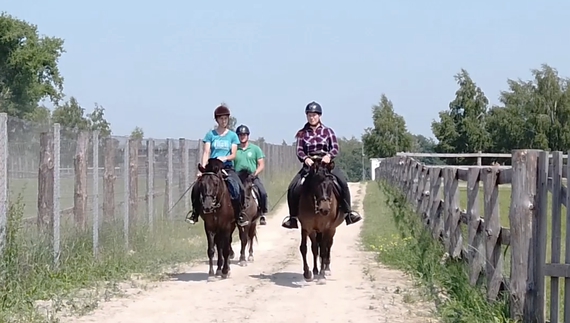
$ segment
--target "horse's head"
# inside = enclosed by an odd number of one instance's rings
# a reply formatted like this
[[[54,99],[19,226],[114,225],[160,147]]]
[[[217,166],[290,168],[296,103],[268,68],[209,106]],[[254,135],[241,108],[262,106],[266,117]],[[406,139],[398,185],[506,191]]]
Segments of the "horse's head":
[[[246,192],[250,192],[253,188],[253,183],[254,179],[253,175],[250,171],[246,169],[243,169],[238,172],[238,176],[240,179],[244,187],[244,191]]]
[[[202,174],[196,184],[199,185],[199,189],[201,198],[202,210],[204,214],[214,213],[220,206],[220,202],[226,189],[225,188],[225,184],[222,176],[223,162],[215,158],[210,158],[205,167],[198,165],[199,170]]]
[[[315,205],[315,211],[323,215],[327,215],[332,211],[332,203],[335,192],[334,183],[334,176],[331,172],[335,165],[334,160],[327,164],[323,163],[321,158],[313,158],[314,162],[309,170],[308,179],[310,188],[314,195]]]

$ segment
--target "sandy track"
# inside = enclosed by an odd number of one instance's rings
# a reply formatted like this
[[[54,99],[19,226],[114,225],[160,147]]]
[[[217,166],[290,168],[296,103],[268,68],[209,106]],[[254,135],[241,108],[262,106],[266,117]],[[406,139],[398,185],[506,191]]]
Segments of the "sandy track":
[[[207,283],[207,264],[203,263],[188,269],[182,274],[174,275],[170,281],[160,282],[155,288],[129,299],[120,299],[101,304],[96,311],[80,318],[66,318],[67,322],[128,323],[173,322],[249,322],[256,323],[279,322],[431,322],[425,310],[419,311],[420,303],[403,302],[410,285],[400,272],[381,267],[366,253],[359,250],[358,237],[362,222],[348,227],[343,223],[337,230],[333,247],[331,263],[332,274],[325,285],[304,282],[302,275],[302,263],[299,251],[300,231],[280,228],[281,220],[288,213],[285,204],[268,220],[268,225],[258,228],[259,242],[253,246],[255,261],[242,268],[232,261],[231,278]],[[360,206],[365,193],[365,186],[358,183],[350,183],[354,203]],[[239,242],[235,242],[233,248],[239,258]]]

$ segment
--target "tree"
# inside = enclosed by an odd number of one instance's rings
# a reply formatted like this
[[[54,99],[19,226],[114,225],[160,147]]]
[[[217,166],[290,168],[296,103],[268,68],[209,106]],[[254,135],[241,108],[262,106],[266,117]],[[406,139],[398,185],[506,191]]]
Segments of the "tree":
[[[137,139],[142,140],[144,137],[144,133],[143,129],[137,126],[136,126],[131,133],[130,138],[133,139]]]
[[[488,130],[490,134],[493,149],[499,152],[509,152],[513,149],[522,148],[553,150],[566,150],[570,148],[570,88],[568,79],[559,77],[557,70],[543,63],[540,69],[532,69],[533,80],[525,81],[508,79],[509,90],[501,92],[500,101],[503,105],[494,107],[490,110],[488,120]]]
[[[335,167],[340,167],[347,175],[349,181],[356,182],[362,179],[363,158],[365,158],[362,153],[362,142],[353,136],[349,139],[343,137],[338,139],[340,150],[340,154],[335,160]],[[369,174],[370,163],[369,163],[367,158],[364,161],[364,168],[365,174]]]
[[[68,101],[56,107],[52,113],[52,122],[61,124],[62,130],[62,135],[67,136],[71,138],[75,138],[73,134],[77,131],[84,130],[100,130],[100,136],[105,137],[111,135],[110,123],[104,118],[104,108],[96,103],[94,109],[91,113],[85,114],[85,110],[73,96]]]
[[[489,102],[483,92],[473,81],[466,70],[462,69],[459,73],[454,76],[459,88],[456,93],[455,99],[449,103],[449,109],[439,113],[440,121],[432,121],[432,131],[439,142],[435,149],[439,152],[456,153],[466,153],[486,150],[490,145],[490,138],[485,126],[485,119]],[[466,163],[461,159],[453,161],[456,163]]]
[[[111,135],[110,123],[105,119],[104,115],[105,109],[101,106],[95,103],[95,107],[93,111],[86,115],[90,123],[91,130],[100,130],[100,137],[106,137]]]
[[[255,140],[254,140],[258,146],[259,146],[266,143],[265,139],[263,138],[265,137],[259,137]]]
[[[63,89],[63,78],[60,74],[57,63],[59,58],[64,51],[63,46],[63,40],[55,37],[40,36],[36,26],[2,12],[0,19],[0,110],[18,118],[37,118],[38,114],[34,113],[42,99],[49,98],[55,105],[61,100]]]
[[[52,122],[61,124],[61,136],[73,140],[76,138],[77,131],[88,130],[90,129],[90,121],[84,116],[85,109],[81,107],[77,100],[72,96],[68,101],[56,107],[52,113]]]
[[[361,137],[364,144],[365,155],[373,157],[390,157],[395,156],[396,152],[401,151],[409,151],[412,147],[412,135],[408,132],[405,121],[403,117],[394,112],[393,103],[382,93],[380,103],[372,107],[372,116],[374,127],[365,129],[365,134]]]
[[[413,142],[411,152],[424,153],[436,153],[436,148],[437,144],[433,138],[428,138],[422,135],[413,135]],[[418,158],[421,162],[430,165],[440,165],[445,164],[441,159],[433,157],[427,157],[423,158]]]

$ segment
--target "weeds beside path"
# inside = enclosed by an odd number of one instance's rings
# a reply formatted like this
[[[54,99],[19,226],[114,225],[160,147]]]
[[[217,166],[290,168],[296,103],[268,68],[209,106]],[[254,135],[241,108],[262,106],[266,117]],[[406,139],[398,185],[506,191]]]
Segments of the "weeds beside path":
[[[469,323],[474,322],[513,322],[508,317],[508,309],[504,301],[489,303],[481,290],[468,284],[466,266],[461,262],[448,261],[441,263],[444,251],[440,243],[432,238],[430,233],[425,230],[419,217],[405,202],[404,198],[396,190],[381,183],[369,182],[366,196],[364,200],[365,222],[361,235],[363,243],[367,249],[376,252],[378,261],[390,267],[402,270],[414,278],[423,291],[422,296],[436,304],[438,317],[444,322],[456,323],[461,322]]]

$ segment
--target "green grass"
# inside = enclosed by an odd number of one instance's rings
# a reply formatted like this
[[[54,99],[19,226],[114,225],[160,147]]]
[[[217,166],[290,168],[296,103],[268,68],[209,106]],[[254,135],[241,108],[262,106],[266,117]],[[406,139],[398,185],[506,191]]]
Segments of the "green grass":
[[[420,219],[408,205],[402,195],[386,185],[378,185],[374,182],[369,182],[366,196],[364,200],[365,221],[361,235],[364,244],[370,250],[377,252],[378,260],[386,265],[402,270],[414,277],[424,288],[434,300],[437,306],[437,311],[443,322],[512,322],[508,317],[508,309],[506,301],[502,300],[492,303],[487,302],[484,291],[469,284],[467,268],[464,263],[449,260],[442,264],[441,260],[445,252],[441,244],[432,238],[430,233],[424,229]]]
[[[45,317],[37,308],[38,301],[49,301],[51,311],[64,311],[79,315],[91,311],[103,300],[113,296],[121,295],[121,282],[133,280],[133,274],[148,279],[159,279],[165,277],[161,273],[169,266],[206,258],[205,238],[202,225],[190,226],[183,222],[185,212],[174,212],[174,218],[162,218],[163,203],[156,203],[154,228],[152,232],[144,219],[146,211],[143,201],[139,207],[139,220],[130,229],[129,250],[125,250],[124,244],[122,214],[116,220],[109,220],[102,225],[100,229],[98,260],[93,257],[92,228],[82,231],[64,219],[62,224],[60,265],[57,269],[53,267],[51,239],[38,232],[35,227],[24,223],[23,218],[27,216],[25,209],[31,207],[25,205],[22,193],[17,199],[12,192],[8,223],[7,242],[0,263],[0,322],[24,322],[28,323],[49,322],[56,322],[55,318]],[[270,200],[270,206],[275,204],[285,190],[292,176],[288,174],[267,177],[264,181]],[[176,189],[174,201],[178,200],[178,193]],[[117,212],[122,213],[122,209],[118,208]]]

